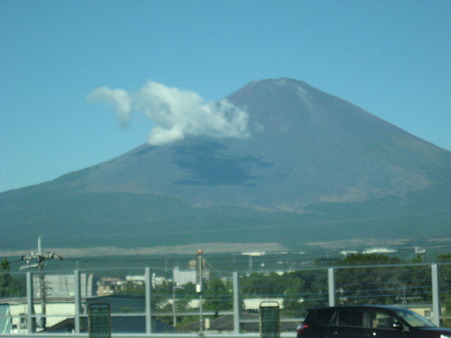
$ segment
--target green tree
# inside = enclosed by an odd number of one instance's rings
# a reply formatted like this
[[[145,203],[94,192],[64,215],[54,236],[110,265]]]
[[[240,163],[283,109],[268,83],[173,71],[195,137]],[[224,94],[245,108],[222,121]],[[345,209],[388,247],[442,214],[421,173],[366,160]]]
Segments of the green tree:
[[[254,273],[249,276],[244,276],[240,281],[242,296],[268,297],[279,297],[283,295],[285,288],[284,282],[284,278],[276,273],[275,272],[268,274]]]
[[[337,270],[337,280],[338,302],[341,304],[359,304],[363,303],[370,304],[407,304],[410,302],[430,301],[430,297],[431,293],[430,268],[426,266],[387,266],[392,265],[401,264],[400,258],[394,258],[379,254],[358,254],[348,256],[342,261],[342,265],[356,266],[354,268],[340,269]]]
[[[152,302],[154,311],[165,312],[184,312],[189,311],[189,301],[198,297],[195,291],[195,286],[192,282],[178,287],[173,281],[165,281],[154,288],[152,294],[153,299]],[[174,322],[174,318],[170,316],[160,317],[159,320],[172,325]],[[184,321],[187,319],[178,315],[175,320],[178,322]]]
[[[283,298],[283,304],[282,314],[290,316],[300,316],[305,313],[307,309],[314,307],[325,306],[328,298],[327,281],[326,279],[327,275],[323,272],[306,270],[308,271],[302,271],[286,272],[280,275],[275,273],[266,274],[256,273],[242,278],[240,282],[240,287],[243,297],[279,298]]]
[[[300,271],[288,272],[283,275],[285,288],[284,295],[284,306],[282,313],[289,316],[300,316],[305,315],[308,309],[316,307],[326,306],[328,298],[327,275],[324,271],[312,270],[305,271]]]
[[[12,278],[10,274],[10,266],[9,261],[5,258],[1,261],[0,272],[0,297],[6,297],[10,296]]]
[[[451,317],[451,282],[450,284],[451,278],[451,252],[446,254],[442,254],[437,257],[437,262],[439,265],[440,294],[441,296],[440,303],[445,307],[445,311],[442,315],[445,317]],[[446,327],[451,327],[451,319],[445,319],[442,325]]]
[[[231,310],[233,301],[232,290],[232,286],[230,282],[224,281],[219,278],[213,278],[207,283],[206,288],[204,294],[205,298],[204,309],[216,312],[227,310]]]
[[[143,284],[137,284],[131,281],[128,281],[122,288],[118,293],[118,294],[125,295],[130,295],[137,296],[144,295],[145,293],[145,285]]]
[[[283,303],[283,309],[285,314],[298,312],[302,310],[302,304],[304,301],[302,295],[305,284],[304,280],[300,278],[287,278],[288,283],[285,289],[283,297],[284,298]]]
[[[390,257],[386,255],[380,254],[352,254],[347,256],[341,263],[344,265],[372,265],[395,264],[400,264],[400,259],[396,257]]]

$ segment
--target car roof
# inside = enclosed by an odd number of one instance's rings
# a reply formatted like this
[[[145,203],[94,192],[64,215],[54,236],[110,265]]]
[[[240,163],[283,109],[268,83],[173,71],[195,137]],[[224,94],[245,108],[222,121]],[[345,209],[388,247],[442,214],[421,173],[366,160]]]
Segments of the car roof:
[[[407,310],[404,308],[399,306],[385,305],[340,305],[338,306],[329,307],[325,307],[310,309],[313,310],[333,309],[351,309],[349,308],[358,309],[365,309],[372,308],[377,309],[396,310]]]

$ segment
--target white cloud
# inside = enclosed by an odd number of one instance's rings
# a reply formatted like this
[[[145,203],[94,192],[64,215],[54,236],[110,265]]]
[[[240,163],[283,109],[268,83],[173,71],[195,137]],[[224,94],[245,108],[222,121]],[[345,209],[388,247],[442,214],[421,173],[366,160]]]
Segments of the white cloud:
[[[244,111],[225,100],[215,103],[206,101],[196,93],[175,88],[170,88],[155,82],[150,81],[137,92],[132,94],[120,89],[98,88],[88,95],[88,99],[93,102],[105,102],[115,110],[122,123],[126,123],[131,117],[132,113],[141,113],[157,125],[149,133],[148,143],[152,145],[161,145],[184,139],[187,135],[199,136],[207,136],[216,138],[231,137],[239,138],[249,136],[248,128],[248,114]]]
[[[126,124],[130,117],[132,110],[132,102],[131,98],[126,91],[119,89],[112,90],[106,87],[102,87],[95,90],[87,97],[89,101],[94,102],[104,102],[114,110],[115,110],[122,124]]]

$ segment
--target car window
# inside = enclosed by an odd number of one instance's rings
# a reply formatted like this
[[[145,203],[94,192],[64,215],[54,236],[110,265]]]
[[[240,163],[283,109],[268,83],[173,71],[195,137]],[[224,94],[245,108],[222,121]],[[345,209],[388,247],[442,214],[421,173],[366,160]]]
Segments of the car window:
[[[370,320],[369,323],[369,327],[373,328],[382,329],[394,329],[394,325],[395,323],[399,323],[398,319],[393,315],[385,311],[378,310],[374,309],[375,310],[370,310],[368,311]]]
[[[338,313],[338,325],[340,326],[355,327],[363,327],[364,325],[363,326],[364,311],[360,309],[341,309]]]
[[[319,325],[329,325],[331,322],[334,312],[335,312],[334,309],[326,309],[322,310],[316,311],[315,316],[315,322]]]
[[[426,319],[418,314],[412,311],[405,309],[397,309],[394,311],[410,325],[410,326],[415,327],[435,327],[435,325],[430,322]]]

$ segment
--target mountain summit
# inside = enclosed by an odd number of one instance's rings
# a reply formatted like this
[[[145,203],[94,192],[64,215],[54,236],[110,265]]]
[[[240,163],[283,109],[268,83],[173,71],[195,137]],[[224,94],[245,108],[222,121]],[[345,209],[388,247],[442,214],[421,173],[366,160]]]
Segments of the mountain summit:
[[[89,170],[83,180],[86,191],[114,191],[160,193],[184,200],[195,205],[232,205],[299,212],[312,203],[361,201],[388,195],[402,196],[409,192],[422,190],[432,185],[437,175],[431,171],[431,165],[444,169],[450,166],[448,153],[409,134],[347,102],[295,80],[280,79],[253,82],[228,97],[229,101],[248,112],[251,137],[244,139],[211,139],[195,137],[171,145],[156,147],[145,145],[111,161]]]
[[[306,224],[352,220],[369,218],[387,217],[386,227],[398,224],[399,232],[391,231],[393,237],[404,237],[405,220],[396,219],[397,214],[421,213],[428,216],[425,221],[434,227],[430,233],[440,235],[447,224],[442,213],[450,203],[448,193],[451,180],[451,158],[450,153],[412,135],[343,100],[316,89],[303,82],[284,78],[252,82],[225,98],[249,114],[249,137],[236,139],[222,138],[190,137],[175,143],[159,146],[144,145],[112,160],[41,185],[0,194],[1,226],[11,225],[16,229],[43,229],[46,222],[51,222],[55,228],[73,233],[71,215],[79,220],[79,226],[89,232],[90,226],[119,235],[124,232],[163,234],[185,230],[188,235],[175,241],[165,240],[170,243],[233,241],[255,242],[276,241],[287,247],[293,246],[292,238]],[[363,222],[354,234],[358,236],[374,235]],[[339,223],[334,239],[344,237],[350,230]],[[273,230],[257,235],[251,230],[263,224]],[[217,229],[236,229],[218,239]],[[57,201],[58,207],[42,201],[46,200]],[[283,234],[274,229],[289,226]],[[321,239],[319,233],[308,239]],[[33,203],[18,206],[27,200]],[[418,230],[423,224],[417,223]]]

